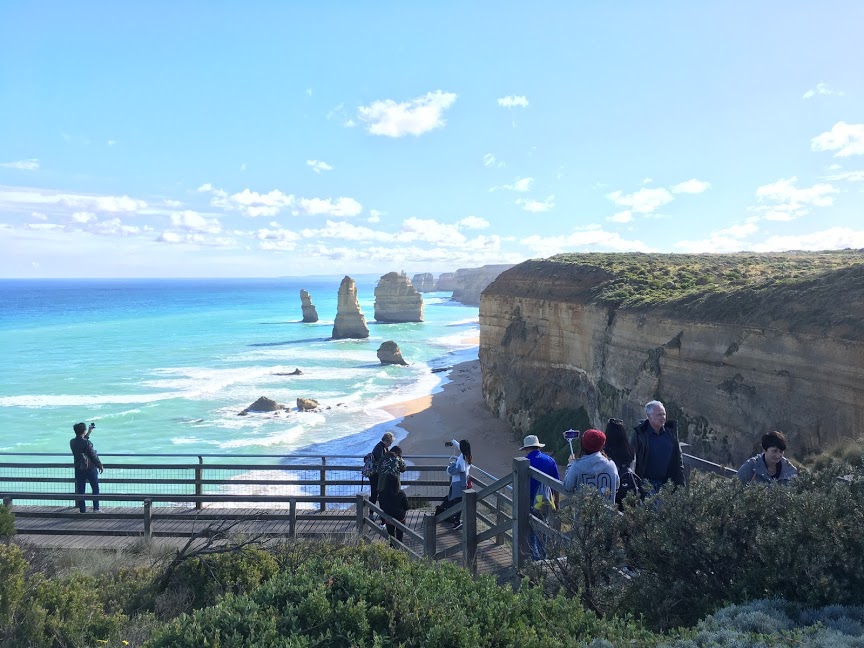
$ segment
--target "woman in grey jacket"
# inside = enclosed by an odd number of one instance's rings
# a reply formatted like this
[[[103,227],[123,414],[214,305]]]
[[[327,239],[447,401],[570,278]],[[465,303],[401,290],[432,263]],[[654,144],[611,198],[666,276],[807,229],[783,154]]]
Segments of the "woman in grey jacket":
[[[764,452],[749,459],[740,467],[737,474],[740,481],[745,485],[755,483],[787,482],[797,476],[797,470],[783,455],[786,449],[786,441],[782,432],[774,431],[763,435],[761,442]]]

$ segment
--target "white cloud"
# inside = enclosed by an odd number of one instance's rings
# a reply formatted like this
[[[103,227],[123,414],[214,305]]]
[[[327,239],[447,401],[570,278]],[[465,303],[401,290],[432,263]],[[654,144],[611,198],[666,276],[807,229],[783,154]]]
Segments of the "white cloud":
[[[118,140],[110,139],[106,141],[107,146],[112,147],[116,145]]]
[[[757,187],[756,196],[762,206],[752,209],[763,213],[764,220],[782,221],[789,221],[809,214],[812,207],[824,207],[833,205],[833,194],[838,193],[837,189],[827,183],[816,184],[808,188],[796,188],[797,176],[786,179],[781,179],[773,183]]]
[[[95,221],[97,217],[94,213],[90,212],[76,212],[72,214],[72,220],[77,223],[87,223]]]
[[[529,102],[525,96],[507,96],[497,99],[498,106],[507,108],[520,107],[524,108],[528,106]]]
[[[441,223],[432,219],[423,219],[412,217],[403,221],[400,231],[395,236],[396,242],[408,242],[423,241],[435,244],[462,246],[466,240],[464,236],[455,225]]]
[[[489,167],[493,166],[496,161],[495,155],[488,153],[484,155],[483,162],[485,167]]]
[[[31,213],[31,217],[35,220],[38,220],[45,221],[48,219],[47,215],[41,212],[35,211]]]
[[[198,192],[210,192],[214,189],[212,184],[210,183],[205,183],[200,186],[197,189]]]
[[[37,188],[8,188],[0,187],[0,206],[12,207],[16,206],[31,205],[65,207],[75,210],[116,213],[127,212],[137,212],[147,207],[147,202],[126,196],[76,194],[62,193],[57,191]]]
[[[548,212],[555,207],[554,199],[555,195],[550,195],[542,202],[537,200],[517,198],[515,202],[517,205],[521,206],[523,210],[534,213]]]
[[[385,242],[391,240],[394,235],[384,232],[378,231],[362,226],[357,226],[347,222],[339,222],[327,220],[323,228],[315,229],[306,229],[302,230],[301,234],[304,238],[325,239],[338,239],[354,241],[374,241]]]
[[[490,225],[488,220],[472,215],[458,221],[457,225],[466,229],[487,229]]]
[[[827,179],[834,181],[863,182],[864,182],[864,170],[859,170],[855,171],[848,171],[828,176]]]
[[[39,160],[35,158],[31,159],[21,160],[10,162],[0,163],[0,167],[14,169],[18,170],[35,171],[40,168]]]
[[[299,205],[308,215],[319,215],[326,214],[334,216],[345,217],[355,216],[361,213],[363,208],[359,202],[352,198],[340,197],[335,202],[331,199],[324,199],[316,198],[306,199],[304,198],[299,200]]]
[[[830,130],[811,139],[811,149],[815,151],[837,151],[833,156],[838,157],[845,157],[864,154],[864,124],[848,124],[842,121],[836,123]]]
[[[358,117],[368,125],[367,130],[371,134],[397,138],[408,134],[416,136],[444,126],[443,112],[456,101],[458,95],[439,90],[411,100],[399,103],[390,99],[374,101],[371,105],[358,107]]]
[[[386,213],[379,210],[373,209],[369,210],[370,215],[366,222],[373,223],[377,223],[381,221],[381,216]]]
[[[546,256],[569,251],[635,251],[648,252],[652,251],[643,241],[623,239],[619,233],[605,231],[597,225],[589,228],[581,229],[565,235],[546,237],[535,235],[525,238],[520,242],[533,250],[535,256]]]
[[[853,248],[864,248],[864,230],[856,230],[846,227],[834,227],[828,229],[807,234],[792,236],[774,236],[759,244],[755,245],[751,249],[758,252],[794,250],[819,250]]]
[[[607,218],[608,221],[618,223],[628,223],[633,220],[633,216],[631,210],[624,210],[613,215]]]
[[[660,187],[658,188],[642,188],[632,194],[625,194],[619,190],[606,194],[606,198],[610,200],[617,205],[629,208],[634,212],[645,214],[650,213],[662,206],[671,202],[674,198],[667,189]]]
[[[196,211],[190,210],[184,210],[184,211],[172,213],[170,219],[173,226],[178,228],[215,234],[221,232],[221,227],[217,219],[213,218],[206,218]]]
[[[212,189],[214,196],[211,200],[212,205],[232,209],[236,208],[248,216],[253,217],[264,216],[271,217],[277,215],[283,208],[295,205],[295,197],[275,189],[265,194],[251,191],[247,188],[230,196],[226,196],[224,191]]]
[[[519,192],[525,192],[530,191],[534,182],[534,177],[526,177],[524,178],[518,178],[511,184],[507,184],[490,188],[490,191],[494,191],[498,189],[504,189]]]
[[[325,162],[316,160],[307,160],[306,163],[310,168],[317,173],[321,173],[323,171],[329,171],[333,170],[333,167]]]
[[[291,230],[281,229],[272,230],[268,229],[260,229],[254,234],[259,242],[259,248],[263,250],[275,250],[292,251],[297,247],[297,243],[301,236]]]
[[[674,243],[674,247],[690,253],[720,253],[740,251],[749,247],[743,240],[760,230],[755,222],[750,221],[735,225],[725,229],[713,232],[705,239],[699,240],[684,240]]]
[[[814,89],[809,89],[802,95],[802,99],[807,100],[817,95],[831,95],[844,96],[846,92],[832,89],[825,83],[820,81]]]
[[[709,182],[699,180],[695,178],[675,185],[671,187],[671,192],[677,194],[681,193],[692,194],[698,194],[704,192],[711,186]]]

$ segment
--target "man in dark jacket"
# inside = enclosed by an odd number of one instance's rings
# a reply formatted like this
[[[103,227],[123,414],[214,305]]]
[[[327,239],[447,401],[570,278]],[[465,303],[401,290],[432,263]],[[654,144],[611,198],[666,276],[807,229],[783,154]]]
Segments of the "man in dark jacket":
[[[369,499],[370,503],[376,504],[378,500],[379,490],[379,472],[383,460],[394,440],[394,435],[389,431],[384,433],[380,441],[374,447],[372,451],[374,471],[369,477],[371,490]]]
[[[86,490],[86,483],[89,482],[94,496],[93,502],[93,512],[100,512],[99,501],[96,497],[99,493],[99,481],[98,474],[103,472],[103,466],[89,438],[95,424],[91,423],[88,431],[85,423],[81,422],[74,425],[75,438],[70,440],[70,448],[72,452],[75,472],[76,494],[83,495]],[[80,513],[86,513],[85,499],[77,499],[76,503]]]
[[[666,421],[666,411],[664,405],[659,401],[654,400],[646,404],[645,408],[647,419],[640,422],[634,429],[634,436],[632,444],[635,449],[635,473],[645,482],[651,485],[656,493],[668,481],[681,486],[685,485],[682,456],[677,431],[677,421]]]

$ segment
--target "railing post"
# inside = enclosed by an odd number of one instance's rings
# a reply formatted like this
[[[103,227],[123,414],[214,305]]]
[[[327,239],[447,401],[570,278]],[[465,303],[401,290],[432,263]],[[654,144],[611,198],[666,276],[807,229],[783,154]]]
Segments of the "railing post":
[[[291,499],[289,503],[289,538],[296,538],[297,507],[297,503],[296,499]]]
[[[203,457],[198,455],[198,461],[199,467],[195,469],[195,493],[197,497],[203,495],[203,469],[200,467],[203,466]],[[195,502],[195,509],[200,511],[203,507],[203,502],[199,500]]]
[[[143,511],[144,537],[146,541],[152,540],[152,501],[149,499],[145,499],[143,503],[144,510]]]
[[[463,566],[474,576],[476,576],[477,570],[476,552],[477,548],[476,532],[477,528],[477,493],[473,488],[463,491],[463,523],[462,534],[463,556]]]
[[[362,535],[364,530],[365,506],[366,496],[359,492],[356,496],[356,524],[358,535]]]
[[[326,497],[326,466],[327,460],[326,456],[321,458],[322,463],[320,473],[320,495],[322,498]],[[326,503],[323,498],[319,504],[319,511],[326,511]]]
[[[424,543],[424,555],[431,560],[433,561],[437,550],[436,545],[437,537],[436,518],[435,514],[426,514],[424,517],[423,527]]]
[[[685,482],[685,486],[689,485],[690,481],[691,473],[692,468],[690,464],[684,462],[683,467],[683,474]],[[690,444],[685,442],[679,442],[679,446],[682,457],[685,451],[689,449]]]
[[[526,458],[513,458],[513,521],[512,544],[513,565],[518,570],[523,568],[527,561],[530,526],[529,516],[530,512],[530,461]]]

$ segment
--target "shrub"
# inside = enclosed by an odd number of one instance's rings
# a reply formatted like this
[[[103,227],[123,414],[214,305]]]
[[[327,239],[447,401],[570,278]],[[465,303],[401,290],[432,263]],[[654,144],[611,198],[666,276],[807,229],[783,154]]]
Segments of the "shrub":
[[[12,545],[0,545],[0,624],[5,627],[11,623],[15,611],[23,597],[25,589],[25,573],[28,565],[19,547]]]
[[[15,517],[10,507],[5,504],[0,504],[0,540],[8,544],[16,532],[15,529]]]

